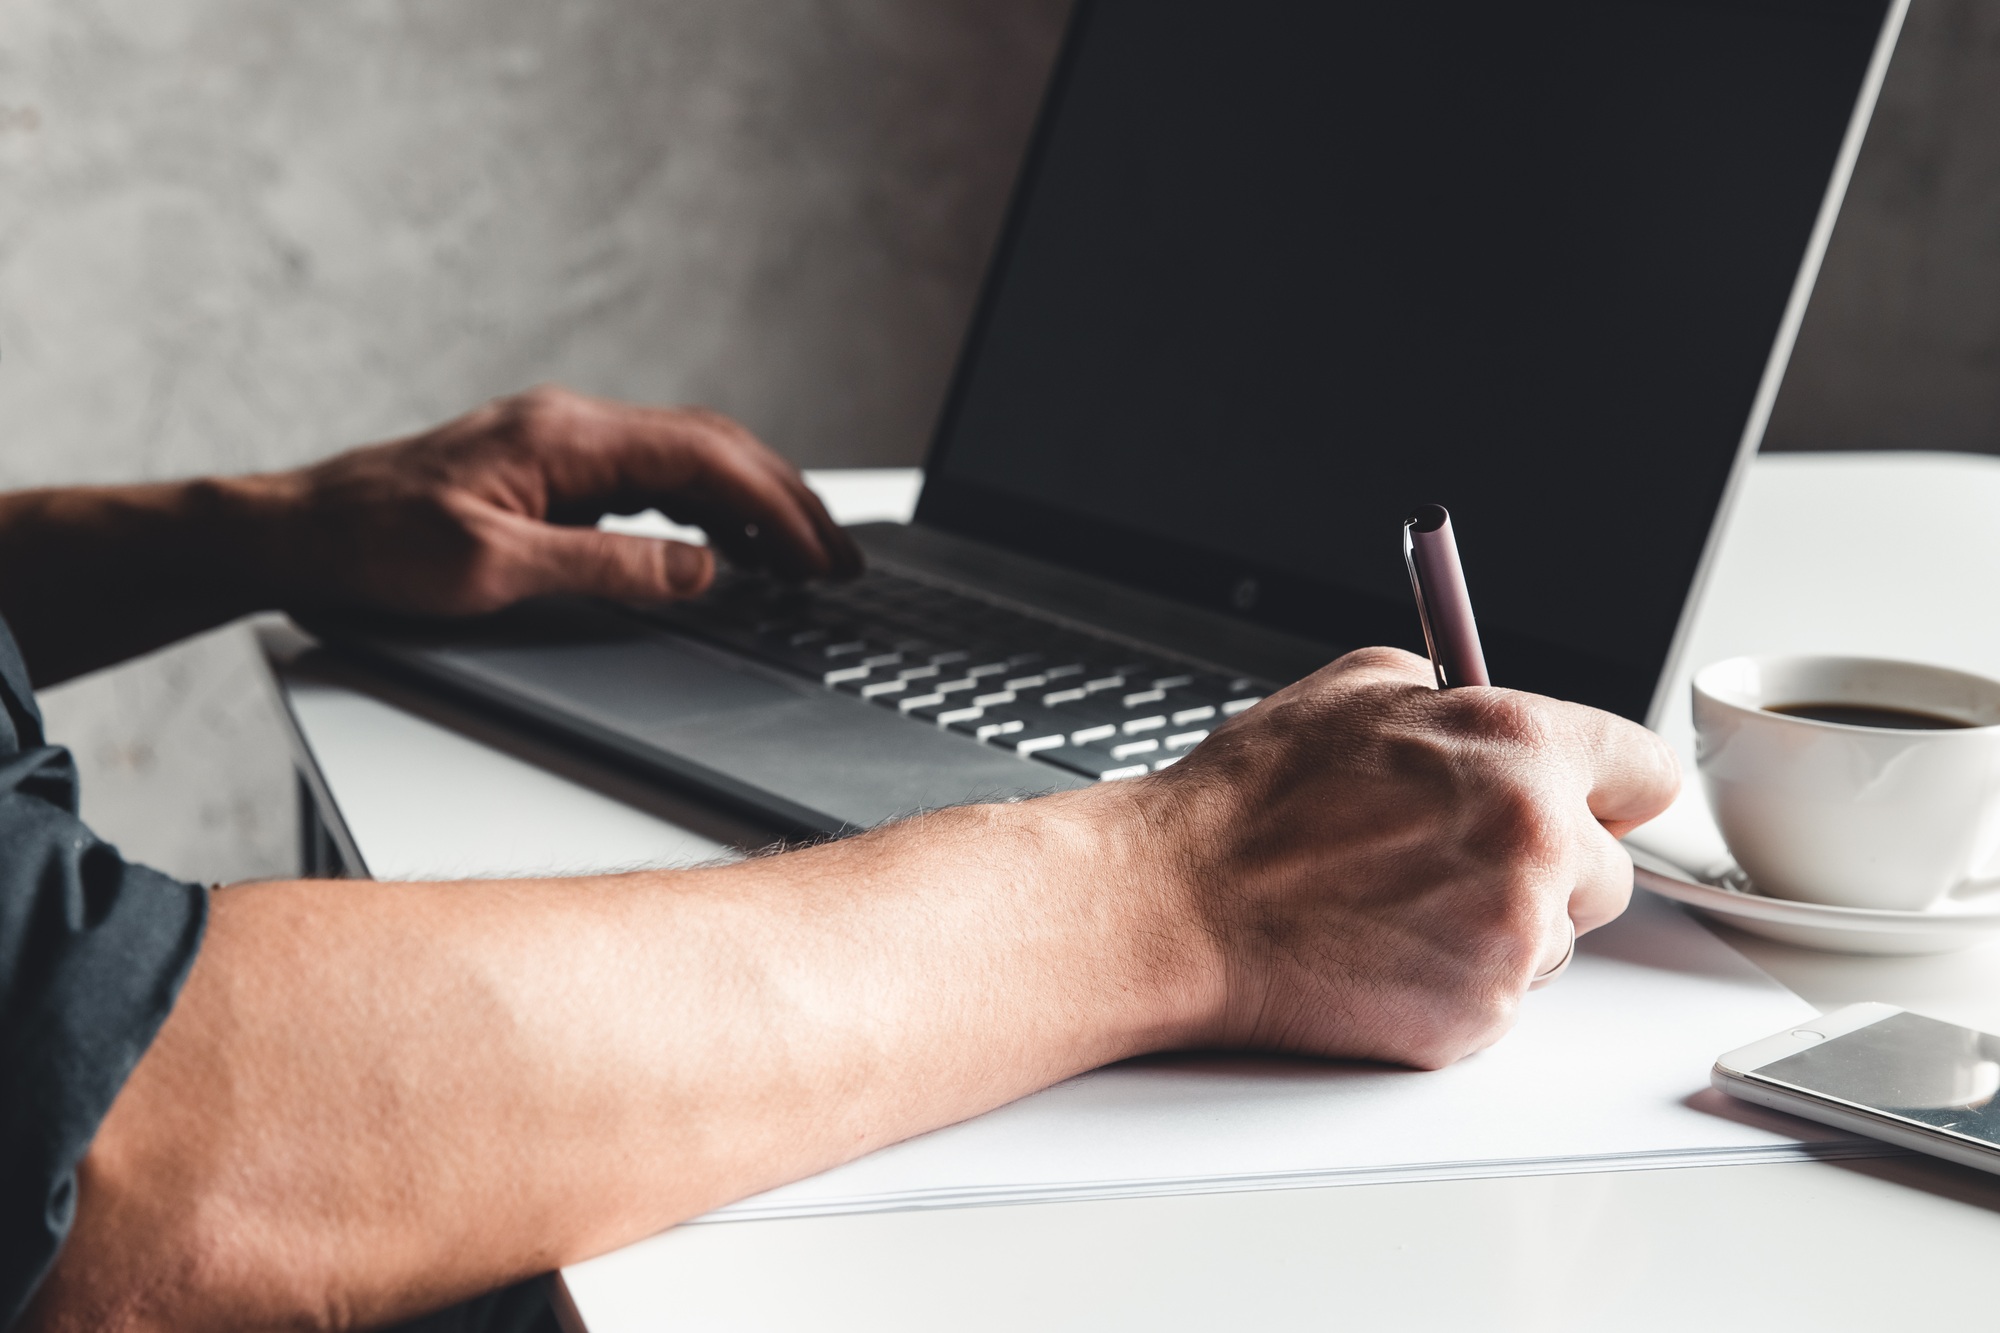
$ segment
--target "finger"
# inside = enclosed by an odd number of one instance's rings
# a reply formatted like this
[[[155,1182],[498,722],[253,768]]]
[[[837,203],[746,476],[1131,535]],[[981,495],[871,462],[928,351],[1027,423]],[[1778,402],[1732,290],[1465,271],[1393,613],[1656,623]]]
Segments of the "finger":
[[[1612,922],[1627,909],[1633,888],[1633,869],[1629,854],[1612,834],[1599,825],[1589,824],[1582,831],[1578,874],[1567,903],[1567,915],[1580,935]]]
[[[515,568],[511,579],[518,597],[561,594],[600,597],[625,601],[664,601],[697,595],[708,587],[714,575],[714,557],[707,549],[686,543],[541,523],[521,518],[522,531],[510,542]]]
[[[822,544],[834,562],[833,577],[850,578],[860,575],[866,561],[858,543],[830,514],[820,496],[809,487],[798,471],[785,464],[786,472],[785,480],[813,524]]]
[[[1589,811],[1614,836],[1620,836],[1662,813],[1678,794],[1681,783],[1680,766],[1670,746],[1656,734],[1623,718],[1579,705],[1565,705],[1581,754]]]
[[[546,419],[553,422],[543,461],[553,512],[587,521],[611,507],[627,512],[651,507],[706,529],[714,545],[739,563],[801,578],[834,573],[853,558],[844,551],[831,550],[821,528],[837,530],[811,491],[785,479],[791,468],[739,424],[710,413],[635,407],[570,395]]]
[[[828,572],[832,577],[841,578],[859,575],[865,563],[861,549],[849,533],[834,520],[821,498],[807,483],[797,468],[759,443],[747,457],[752,463],[765,469],[773,482],[789,495],[810,524],[833,565]]]
[[[694,424],[699,436],[689,458],[692,467],[678,494],[660,504],[672,517],[704,527],[714,545],[741,567],[770,570],[787,577],[842,576],[859,571],[860,557],[849,536],[831,519],[819,497],[806,486],[797,471],[735,422],[701,413]]]

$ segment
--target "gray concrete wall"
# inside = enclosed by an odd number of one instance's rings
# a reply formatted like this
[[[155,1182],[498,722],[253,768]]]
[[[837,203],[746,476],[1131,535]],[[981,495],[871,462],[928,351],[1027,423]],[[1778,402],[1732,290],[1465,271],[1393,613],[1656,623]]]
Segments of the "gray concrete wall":
[[[911,462],[917,459],[1067,6],[1057,0],[0,0],[0,487],[279,466],[428,423],[492,394],[547,377],[630,398],[703,401],[738,414],[803,464]],[[1771,448],[2000,448],[2000,5],[1989,0],[1917,0],[1771,429]],[[292,858],[289,771],[242,636],[232,631],[49,693],[51,723],[85,764],[87,814],[131,851],[184,874],[221,879],[288,871]]]
[[[1787,450],[1912,448],[2000,452],[2000,5],[1990,0],[1914,0],[1770,426],[1765,448]]]
[[[278,467],[423,425],[544,378],[642,401],[700,401],[736,414],[803,465],[917,462],[1067,9],[1066,0],[35,0],[0,0],[0,487]],[[89,817],[133,853],[189,876],[225,879],[290,869],[292,819],[286,762],[240,634],[225,634],[48,694],[53,730],[80,753]]]

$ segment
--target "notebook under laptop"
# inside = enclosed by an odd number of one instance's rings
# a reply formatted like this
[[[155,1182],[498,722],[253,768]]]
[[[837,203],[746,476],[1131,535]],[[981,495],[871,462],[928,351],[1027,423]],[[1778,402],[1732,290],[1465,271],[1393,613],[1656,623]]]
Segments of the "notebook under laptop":
[[[335,633],[335,640],[801,832],[863,827],[914,809],[1117,780],[1175,762],[1229,715],[1354,645],[1422,647],[1398,544],[1400,518],[1420,501],[1452,508],[1494,680],[1652,721],[1733,484],[1757,446],[1901,18],[1904,0],[1449,0],[1391,7],[1203,0],[1083,0],[1074,18],[931,450],[914,523],[857,528],[872,571],[859,585],[796,591],[734,576],[702,602],[667,609],[548,603],[448,631]]]

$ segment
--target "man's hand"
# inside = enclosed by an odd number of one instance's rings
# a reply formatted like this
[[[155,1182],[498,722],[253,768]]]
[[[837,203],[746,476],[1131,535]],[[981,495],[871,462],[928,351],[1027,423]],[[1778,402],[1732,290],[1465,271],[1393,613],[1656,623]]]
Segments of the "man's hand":
[[[678,522],[700,527],[737,565],[795,578],[852,576],[861,570],[861,554],[792,467],[736,422],[705,410],[647,408],[589,398],[554,387],[497,401],[418,436],[350,452],[297,472],[243,480],[266,508],[265,539],[278,580],[274,595],[284,607],[327,604],[413,614],[454,616],[494,611],[530,596],[565,593],[658,601],[700,593],[713,578],[713,556],[701,547],[598,531],[599,516],[658,508]]]
[[[659,601],[699,593],[713,577],[713,556],[700,547],[598,531],[599,516],[655,508],[707,532],[714,546],[740,565],[793,578],[849,576],[860,571],[861,554],[791,467],[737,423],[704,410],[641,408],[546,387],[495,402],[418,436],[351,452],[293,472],[138,486],[51,489],[0,495],[0,608],[20,640],[37,685],[47,685],[258,610],[356,610],[451,617],[494,611],[529,596],[560,593]]]
[[[386,1322],[612,1248],[729,1201],[995,1106],[1097,1065],[1155,1050],[1236,1046],[1440,1066],[1499,1037],[1529,981],[1566,943],[1565,912],[1584,930],[1615,916],[1630,888],[1629,864],[1611,835],[1665,807],[1679,781],[1667,747],[1636,726],[1587,709],[1493,688],[1436,692],[1417,658],[1376,649],[1351,655],[1231,721],[1172,770],[1026,802],[944,810],[831,844],[708,870],[485,884],[265,883],[217,892],[208,936],[175,1009],[113,1106],[83,1165],[76,1229],[26,1326],[37,1329],[253,1328]]]
[[[1498,688],[1433,689],[1429,665],[1399,650],[1371,649],[1350,654],[1226,725],[1177,766],[1128,789],[1103,792],[1147,807],[1207,934],[1217,942],[1221,983],[1204,1044],[1385,1060],[1432,1069],[1488,1045],[1507,1031],[1530,978],[1560,961],[1572,923],[1581,934],[1620,915],[1632,889],[1632,863],[1615,838],[1665,809],[1679,787],[1678,766],[1669,746],[1642,727],[1593,709]]]

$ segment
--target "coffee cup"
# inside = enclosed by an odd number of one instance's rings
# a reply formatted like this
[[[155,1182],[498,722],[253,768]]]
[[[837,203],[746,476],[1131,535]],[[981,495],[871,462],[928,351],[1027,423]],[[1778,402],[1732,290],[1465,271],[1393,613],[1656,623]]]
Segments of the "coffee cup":
[[[2000,680],[1912,662],[1837,656],[1738,657],[1711,664],[1693,678],[1693,704],[1698,770],[1724,841],[1759,893],[1845,907],[1923,911],[1990,886],[2000,845]]]

